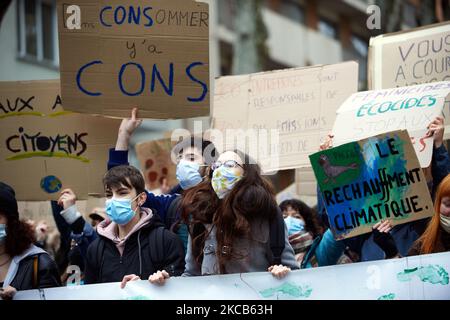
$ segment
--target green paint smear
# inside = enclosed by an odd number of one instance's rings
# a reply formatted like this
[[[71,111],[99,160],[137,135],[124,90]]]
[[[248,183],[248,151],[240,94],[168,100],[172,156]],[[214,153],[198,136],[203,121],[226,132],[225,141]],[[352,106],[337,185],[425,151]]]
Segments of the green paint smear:
[[[275,288],[271,288],[264,290],[260,291],[261,296],[264,298],[268,298],[273,296],[278,292],[298,298],[303,297],[308,298],[311,294],[313,289],[305,285],[304,289],[302,286],[297,286],[293,284],[289,283],[285,283]]]
[[[125,300],[152,300],[148,297],[143,295],[137,295],[139,296],[134,296],[123,299]]]
[[[404,271],[397,274],[397,278],[399,281],[406,282],[411,281],[414,276],[418,276],[422,282],[428,282],[432,284],[436,284],[449,285],[449,276],[447,271],[442,267],[438,265],[429,265],[424,267],[418,267],[410,269],[405,269]]]
[[[63,152],[47,152],[43,151],[45,152],[31,152],[13,156],[5,159],[9,161],[19,160],[36,157],[43,157],[62,158],[69,158],[81,161],[87,163],[91,162],[90,161],[90,160],[84,157],[67,154]]]
[[[395,294],[393,293],[389,293],[391,294],[384,295],[378,298],[377,300],[394,300],[395,298]]]
[[[71,114],[74,112],[70,111],[61,111],[48,114],[46,114],[39,112],[33,111],[35,112],[29,111],[31,112],[11,112],[6,114],[0,115],[0,119],[17,116],[29,116],[48,117],[56,117]]]

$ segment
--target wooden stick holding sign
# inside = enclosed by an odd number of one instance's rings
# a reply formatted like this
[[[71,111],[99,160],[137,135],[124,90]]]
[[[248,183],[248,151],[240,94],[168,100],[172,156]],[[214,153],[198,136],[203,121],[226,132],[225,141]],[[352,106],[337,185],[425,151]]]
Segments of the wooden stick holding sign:
[[[348,238],[372,231],[372,227],[381,220],[390,219],[393,225],[397,225],[432,216],[434,214],[432,201],[427,186],[425,177],[422,171],[407,132],[403,130],[383,134],[316,153],[309,157],[326,207],[331,228],[336,239]]]

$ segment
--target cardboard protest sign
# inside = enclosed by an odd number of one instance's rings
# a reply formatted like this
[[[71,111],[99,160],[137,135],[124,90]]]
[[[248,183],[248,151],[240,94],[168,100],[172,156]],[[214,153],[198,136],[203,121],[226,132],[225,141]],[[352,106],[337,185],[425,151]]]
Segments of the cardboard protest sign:
[[[394,131],[343,145],[316,153],[309,157],[319,186],[328,215],[331,228],[336,239],[348,238],[365,233],[371,232],[373,225],[382,220],[390,219],[393,225],[401,224],[434,215],[433,205],[427,186],[425,177],[422,171],[408,135],[406,131]]]
[[[105,172],[108,158],[108,149],[114,146],[120,121],[116,120],[77,114],[63,110],[60,94],[60,80],[43,80],[41,81],[11,82],[0,82],[0,165],[2,169],[0,173],[0,180],[9,184],[15,189],[18,200],[45,200],[56,199],[63,188],[72,188],[80,199],[86,199],[89,194],[104,194],[102,182],[102,177]]]
[[[218,129],[222,134],[221,139],[216,138],[214,142],[219,149],[239,147],[239,143],[248,138],[250,148],[254,148],[249,153],[260,162],[264,171],[268,171],[309,166],[308,155],[317,150],[322,140],[332,128],[338,106],[351,94],[357,92],[358,80],[358,65],[354,62],[347,62],[339,64],[290,69],[246,75],[223,77],[216,80],[215,87],[213,117],[213,129]],[[266,139],[263,133],[267,133],[270,139]]]
[[[66,110],[117,117],[128,117],[132,107],[138,106],[142,118],[169,119],[209,116],[209,11],[208,4],[191,0],[155,0],[150,2],[141,0],[114,1],[75,0],[69,3],[59,0],[57,8],[58,14],[59,46],[62,97],[64,98]]]
[[[414,145],[421,167],[428,167],[431,161],[433,145],[433,138],[426,138],[427,126],[437,116],[441,115],[445,101],[450,98],[450,81],[405,87],[361,92],[354,94],[347,99],[338,110],[336,119],[333,129],[334,137],[333,142],[334,146],[349,142],[358,140],[379,134],[396,130],[407,129]]]
[[[176,179],[176,165],[171,160],[171,154],[172,146],[170,138],[165,139],[150,141],[137,144],[136,149],[137,157],[140,163],[141,169],[144,175],[147,189],[152,190],[160,188],[163,183],[163,179],[167,179],[167,184],[172,187],[179,183]]]
[[[381,35],[370,40],[368,70],[369,89],[374,90],[408,86],[441,81],[450,81],[450,22],[444,22],[404,31],[388,34]],[[448,100],[444,109],[445,121],[446,126],[445,135],[445,139],[450,139],[450,100]]]

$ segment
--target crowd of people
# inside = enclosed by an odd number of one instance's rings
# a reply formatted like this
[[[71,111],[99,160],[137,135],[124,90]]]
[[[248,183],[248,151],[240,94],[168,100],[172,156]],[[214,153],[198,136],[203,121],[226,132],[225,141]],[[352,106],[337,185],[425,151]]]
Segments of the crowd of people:
[[[166,194],[158,195],[146,190],[142,173],[128,163],[128,150],[131,137],[142,121],[137,116],[137,109],[133,109],[131,118],[122,120],[115,148],[110,150],[106,173],[103,179],[106,199],[105,208],[95,208],[89,215],[90,222],[78,211],[76,194],[70,189],[63,189],[58,200],[51,202],[52,214],[57,230],[52,230],[46,221],[33,222],[21,219],[14,191],[8,184],[0,183],[0,298],[12,299],[17,291],[32,289],[71,285],[70,275],[79,271],[82,284],[120,282],[123,289],[130,280],[147,279],[153,284],[163,285],[170,277],[195,276],[268,271],[276,278],[282,278],[293,270],[432,253],[450,251],[450,166],[449,155],[443,143],[444,130],[443,119],[439,117],[430,122],[428,134],[434,138],[433,155],[427,181],[434,203],[434,217],[394,226],[387,219],[373,226],[372,232],[348,239],[336,240],[329,226],[326,210],[319,191],[317,208],[311,208],[299,199],[289,199],[277,205],[274,187],[262,174],[258,164],[241,150],[228,150],[219,154],[212,142],[194,136],[183,140],[174,148],[177,165],[176,173],[179,184]],[[333,147],[331,134],[320,150]]]

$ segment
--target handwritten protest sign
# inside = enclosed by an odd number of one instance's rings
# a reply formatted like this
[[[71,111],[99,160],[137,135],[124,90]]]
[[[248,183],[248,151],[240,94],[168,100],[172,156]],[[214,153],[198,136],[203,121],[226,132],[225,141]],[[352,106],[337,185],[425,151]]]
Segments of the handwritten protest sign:
[[[56,199],[61,189],[69,187],[74,189],[79,199],[86,199],[89,194],[103,194],[102,177],[106,170],[108,149],[114,145],[119,125],[118,120],[82,115],[63,110],[60,94],[60,80],[43,80],[41,81],[11,82],[0,82],[0,155],[0,180],[9,184],[15,189],[18,200],[43,200]]]
[[[327,211],[331,228],[336,239],[353,237],[364,233],[371,232],[373,225],[382,220],[390,219],[393,225],[401,224],[431,216],[434,212],[431,198],[427,186],[425,177],[421,169],[410,140],[407,131],[394,131],[343,145],[316,153],[310,156],[311,162]]]
[[[300,300],[417,300],[449,300],[450,252],[434,254],[348,264],[291,271],[284,279],[277,279],[268,272],[262,272],[196,277],[173,277],[162,286],[152,285],[146,280],[128,282],[124,289],[120,289],[120,283],[110,283],[87,285],[73,285],[64,287],[36,290],[18,291],[13,300],[157,300]],[[224,311],[223,308],[201,307],[192,307],[188,304],[181,304],[173,311],[180,315],[195,315],[208,318]],[[234,314],[269,314],[263,309],[272,307],[271,305],[257,304],[251,306],[239,304],[232,307]],[[376,287],[369,279],[367,271],[376,268],[378,277],[383,280]],[[253,311],[246,311],[246,307]]]
[[[218,139],[213,141],[219,149],[232,148],[245,139],[246,134],[249,140],[248,146],[256,148],[248,152],[255,158],[260,161],[264,171],[268,171],[309,166],[308,155],[317,150],[322,140],[331,129],[336,116],[336,111],[338,107],[348,96],[357,91],[358,79],[358,65],[354,62],[347,62],[339,64],[290,69],[239,76],[220,77],[215,84],[213,116],[213,129],[219,129],[223,134],[222,142]],[[276,131],[276,139],[265,140],[257,135],[272,130]],[[274,155],[280,161],[265,161],[265,159],[274,159]]]
[[[446,81],[450,81],[450,22],[446,22],[389,34],[381,35],[370,40],[369,53],[369,89],[375,90],[414,85],[435,82]],[[450,100],[448,100],[444,109],[445,121],[446,126],[445,135],[445,139],[450,139]]]
[[[445,101],[449,99],[450,87],[450,81],[405,87],[362,92],[355,93],[347,99],[338,110],[333,132],[335,136],[333,140],[335,146],[345,143],[358,140],[379,134],[396,130],[407,129],[414,145],[421,167],[428,167],[431,161],[433,145],[433,139],[425,137],[428,125],[437,116],[441,115]]]
[[[150,2],[141,0],[120,1],[116,0],[110,1],[79,0],[70,2],[59,0],[57,5],[60,53],[61,88],[66,110],[117,117],[128,117],[133,106],[140,106],[140,117],[157,119],[184,118],[209,115],[209,17],[208,4],[189,0],[155,0]],[[79,9],[79,29],[72,26],[76,22],[77,10],[75,4]]]
[[[167,180],[167,184],[171,187],[175,186],[178,182],[176,179],[176,165],[171,160],[171,154],[172,146],[170,138],[165,139],[150,141],[137,144],[136,149],[137,157],[144,175],[147,189],[153,190],[161,187],[165,178]]]

